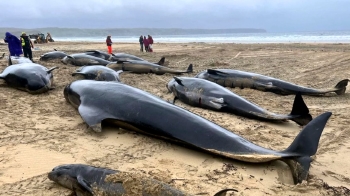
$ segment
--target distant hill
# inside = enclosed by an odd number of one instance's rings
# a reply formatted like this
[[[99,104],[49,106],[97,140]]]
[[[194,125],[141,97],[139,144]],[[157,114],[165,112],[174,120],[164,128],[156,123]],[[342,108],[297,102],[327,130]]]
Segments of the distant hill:
[[[164,35],[182,35],[205,34],[221,34],[244,33],[264,33],[267,31],[263,29],[246,28],[228,29],[192,29],[170,28],[125,28],[103,29],[89,29],[67,28],[57,28],[53,27],[51,28],[38,28],[34,29],[12,28],[0,28],[0,37],[4,37],[7,31],[18,36],[24,31],[27,35],[29,34],[42,33],[46,34],[48,31],[54,37],[52,38],[59,37],[104,37],[108,35],[117,36],[130,36],[151,35],[155,36]]]

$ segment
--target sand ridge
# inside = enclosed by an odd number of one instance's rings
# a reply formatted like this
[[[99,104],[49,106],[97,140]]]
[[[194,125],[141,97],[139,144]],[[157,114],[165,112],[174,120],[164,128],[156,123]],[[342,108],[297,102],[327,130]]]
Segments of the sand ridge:
[[[69,195],[70,191],[54,183],[47,179],[47,172],[59,164],[82,163],[129,172],[139,172],[157,176],[174,187],[190,194],[211,195],[224,188],[235,188],[240,191],[234,195],[306,195],[349,194],[350,174],[349,159],[350,145],[348,141],[350,133],[348,120],[350,103],[349,89],[344,96],[309,97],[303,96],[313,118],[327,111],[333,112],[321,137],[318,152],[313,158],[310,170],[310,180],[306,183],[293,186],[289,168],[281,161],[258,164],[241,162],[198,151],[140,134],[107,126],[99,133],[89,131],[76,109],[66,102],[63,95],[63,87],[77,79],[70,75],[77,67],[65,65],[60,62],[38,62],[39,56],[56,48],[71,54],[93,49],[107,50],[104,43],[87,43],[55,42],[53,43],[37,45],[41,50],[33,52],[34,60],[49,68],[55,66],[60,68],[53,71],[55,89],[47,93],[36,95],[31,95],[25,92],[10,88],[0,82],[0,170],[0,195]],[[196,43],[176,44],[158,43],[154,44],[154,53],[140,53],[138,43],[115,43],[113,52],[126,52],[156,63],[164,55],[171,68],[182,70],[187,68],[191,62],[194,67],[194,73],[182,76],[192,76],[208,68],[230,68],[253,72],[316,88],[327,88],[335,86],[338,81],[349,77],[350,49],[349,44],[218,44]],[[233,115],[192,107],[177,100],[177,105],[208,119],[259,145],[276,150],[282,150],[287,148],[302,128],[291,121],[277,124],[259,121]],[[174,75],[168,74],[160,76],[149,74],[138,75],[127,73],[120,74],[122,82],[149,92],[166,100],[172,101],[173,95],[169,94],[165,86]],[[272,112],[288,114],[291,110],[294,96],[281,96],[249,89],[236,89],[230,90]],[[7,61],[3,58],[0,62],[0,70],[6,69]],[[0,45],[0,53],[8,52],[7,45]]]

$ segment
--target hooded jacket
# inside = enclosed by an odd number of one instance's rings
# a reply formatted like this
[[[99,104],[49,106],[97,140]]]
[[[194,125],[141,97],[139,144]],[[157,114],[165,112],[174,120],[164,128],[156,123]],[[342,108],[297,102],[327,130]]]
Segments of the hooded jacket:
[[[19,56],[24,53],[22,51],[21,41],[15,36],[8,32],[6,32],[6,36],[4,40],[7,44],[8,42],[9,53],[10,51],[10,56]]]

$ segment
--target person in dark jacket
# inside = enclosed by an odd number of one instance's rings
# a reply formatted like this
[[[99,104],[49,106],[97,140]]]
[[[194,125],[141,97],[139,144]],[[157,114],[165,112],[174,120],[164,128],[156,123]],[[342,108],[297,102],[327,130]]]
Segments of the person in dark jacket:
[[[112,54],[112,42],[110,34],[108,37],[107,35],[106,42],[108,50],[108,53],[111,54]]]
[[[141,35],[139,39],[140,47],[140,51],[143,52],[143,36]]]
[[[21,41],[15,36],[8,32],[6,32],[4,42],[7,43],[8,43],[8,47],[10,54],[10,56],[19,56],[24,53],[22,51]]]
[[[32,61],[34,62],[32,58],[32,52],[31,48],[34,48],[34,46],[32,42],[28,36],[27,36],[25,32],[22,32],[22,35],[20,36],[22,48],[23,50],[24,57],[28,58]]]
[[[147,38],[145,37],[147,36],[144,36],[143,41],[145,47],[145,51],[148,52],[149,42]]]

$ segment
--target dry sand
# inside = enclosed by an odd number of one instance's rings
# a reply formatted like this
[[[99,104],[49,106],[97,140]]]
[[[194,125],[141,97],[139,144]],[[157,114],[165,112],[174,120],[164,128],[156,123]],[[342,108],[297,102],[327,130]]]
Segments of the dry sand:
[[[69,195],[70,191],[48,180],[47,173],[54,167],[60,164],[81,163],[133,172],[140,172],[161,180],[191,194],[210,195],[224,188],[236,188],[240,191],[234,195],[306,195],[349,194],[350,182],[350,146],[349,140],[350,93],[340,96],[316,97],[303,96],[311,114],[315,117],[327,111],[334,112],[321,137],[318,150],[310,169],[310,178],[308,182],[298,185],[291,185],[292,181],[289,168],[284,164],[278,161],[262,164],[250,164],[220,157],[204,152],[200,152],[136,133],[104,126],[102,133],[95,133],[88,130],[77,111],[64,100],[63,87],[76,79],[70,75],[77,67],[65,65],[59,62],[53,63],[41,62],[45,67],[60,66],[53,73],[55,90],[39,95],[32,95],[0,84],[0,195]],[[158,43],[154,44],[154,53],[140,53],[138,44],[123,44],[115,43],[113,52],[124,52],[134,54],[150,61],[157,61],[164,55],[170,67],[185,69],[193,62],[195,73],[183,75],[192,76],[207,68],[231,68],[259,73],[307,86],[318,88],[332,87],[342,79],[349,78],[350,48],[349,44],[210,44],[200,43],[172,44]],[[191,107],[178,101],[177,105],[202,116],[264,147],[279,150],[287,148],[302,128],[292,122],[277,124],[257,121],[237,116]],[[270,93],[247,89],[230,89],[235,93],[273,112],[285,114],[290,112],[294,96],[281,96]],[[173,76],[169,74],[159,76],[150,74],[138,75],[123,73],[121,77],[122,82],[149,92],[167,100],[172,100],[173,96],[167,93],[166,84]],[[40,55],[54,49],[63,50],[70,54],[93,49],[107,50],[104,43],[72,43],[57,42],[46,44],[36,45],[41,51],[32,51],[37,62]],[[0,54],[7,51],[7,45],[0,45]],[[3,58],[0,69],[5,69],[7,62]]]

